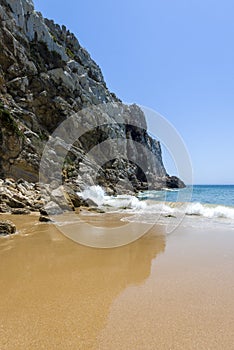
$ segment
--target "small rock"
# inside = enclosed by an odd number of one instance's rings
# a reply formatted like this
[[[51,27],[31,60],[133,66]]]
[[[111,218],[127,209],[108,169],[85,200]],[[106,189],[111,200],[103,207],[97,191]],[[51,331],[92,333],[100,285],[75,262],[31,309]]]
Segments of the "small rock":
[[[86,209],[90,212],[93,212],[101,214],[104,214],[105,212],[105,210],[99,208],[93,207]]]
[[[82,205],[89,207],[94,207],[95,208],[99,206],[92,200],[88,198],[89,199],[84,200],[84,204]]]
[[[0,221],[0,235],[10,235],[15,233],[16,231],[16,227],[11,221],[7,220],[5,221]]]
[[[24,184],[25,182],[25,180],[21,178],[17,180],[17,184]]]
[[[42,222],[53,222],[53,220],[52,220],[47,216],[42,215],[39,217],[39,221]]]
[[[15,188],[15,181],[12,179],[6,179],[5,181],[5,185],[9,186],[10,187]]]
[[[0,213],[6,213],[11,211],[11,209],[5,204],[7,203],[1,203],[0,206]]]
[[[41,209],[39,210],[41,215],[43,216],[47,216],[48,215],[47,211],[43,208],[39,208]]]

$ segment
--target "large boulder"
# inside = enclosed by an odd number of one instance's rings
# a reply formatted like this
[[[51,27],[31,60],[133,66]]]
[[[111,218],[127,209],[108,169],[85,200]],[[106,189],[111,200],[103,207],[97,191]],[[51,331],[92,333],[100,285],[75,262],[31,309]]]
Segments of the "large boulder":
[[[63,211],[60,206],[56,203],[52,201],[51,201],[44,206],[44,211],[49,215],[58,215],[63,213]]]
[[[66,193],[63,186],[59,186],[59,187],[51,191],[50,197],[51,195],[51,200],[58,204],[61,209],[66,211],[74,210],[74,207],[72,202],[70,198]]]
[[[77,192],[72,187],[72,186],[65,185],[64,188],[64,192],[67,199],[68,197],[74,207],[77,208],[83,206],[85,206],[85,200],[77,194]]]

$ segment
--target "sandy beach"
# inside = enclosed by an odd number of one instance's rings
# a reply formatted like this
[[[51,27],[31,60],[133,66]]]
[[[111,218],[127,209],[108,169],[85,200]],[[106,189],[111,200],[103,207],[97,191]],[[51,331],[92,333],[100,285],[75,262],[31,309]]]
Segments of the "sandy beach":
[[[128,245],[112,249],[95,249],[80,245],[67,238],[52,224],[39,224],[36,216],[9,216],[1,214],[2,219],[10,218],[16,225],[19,231],[18,235],[0,239],[0,275],[1,287],[0,310],[0,350],[43,349],[71,349],[130,350],[209,349],[232,349],[234,340],[234,277],[233,273],[234,255],[234,230],[178,228],[173,234],[166,235],[163,226],[154,227],[147,235]],[[106,218],[105,214],[89,216],[90,222],[110,226],[120,224],[118,216]]]
[[[0,0],[0,350],[234,350],[234,136],[233,61],[234,1],[118,1],[65,1]]]

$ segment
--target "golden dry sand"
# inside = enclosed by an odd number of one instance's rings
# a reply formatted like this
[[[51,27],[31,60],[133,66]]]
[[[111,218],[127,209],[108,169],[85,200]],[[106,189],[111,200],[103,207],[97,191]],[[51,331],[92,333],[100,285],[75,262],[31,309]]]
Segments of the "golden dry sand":
[[[62,235],[56,227],[50,224],[37,224],[38,216],[11,216],[10,219],[15,222],[20,233],[15,236],[0,239],[0,350],[46,349],[77,350],[99,349],[104,350],[182,350],[210,350],[232,350],[234,342],[234,231],[216,230],[211,231],[193,230],[179,228],[173,235],[165,236],[162,226],[152,229],[150,233],[135,242],[123,247],[112,249],[94,249],[77,244]],[[90,222],[100,225],[104,219],[107,226],[118,225],[119,216],[96,215],[87,217]],[[1,219],[10,217],[1,214]]]

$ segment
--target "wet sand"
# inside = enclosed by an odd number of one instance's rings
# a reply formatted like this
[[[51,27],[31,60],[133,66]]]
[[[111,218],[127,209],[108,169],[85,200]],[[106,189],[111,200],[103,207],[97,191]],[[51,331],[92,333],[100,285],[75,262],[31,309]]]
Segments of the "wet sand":
[[[155,227],[146,235],[133,243],[119,248],[107,249],[95,249],[80,245],[65,237],[53,224],[37,224],[39,217],[29,216],[11,216],[1,215],[1,219],[8,218],[15,222],[20,233],[14,236],[0,239],[0,350],[38,349],[111,350],[156,350],[184,350],[232,349],[234,341],[234,273],[234,230],[220,230],[184,229],[180,227],[172,235],[165,235],[163,227]],[[94,215],[87,218],[91,224],[103,225],[104,220],[108,228],[119,224],[119,216]]]

